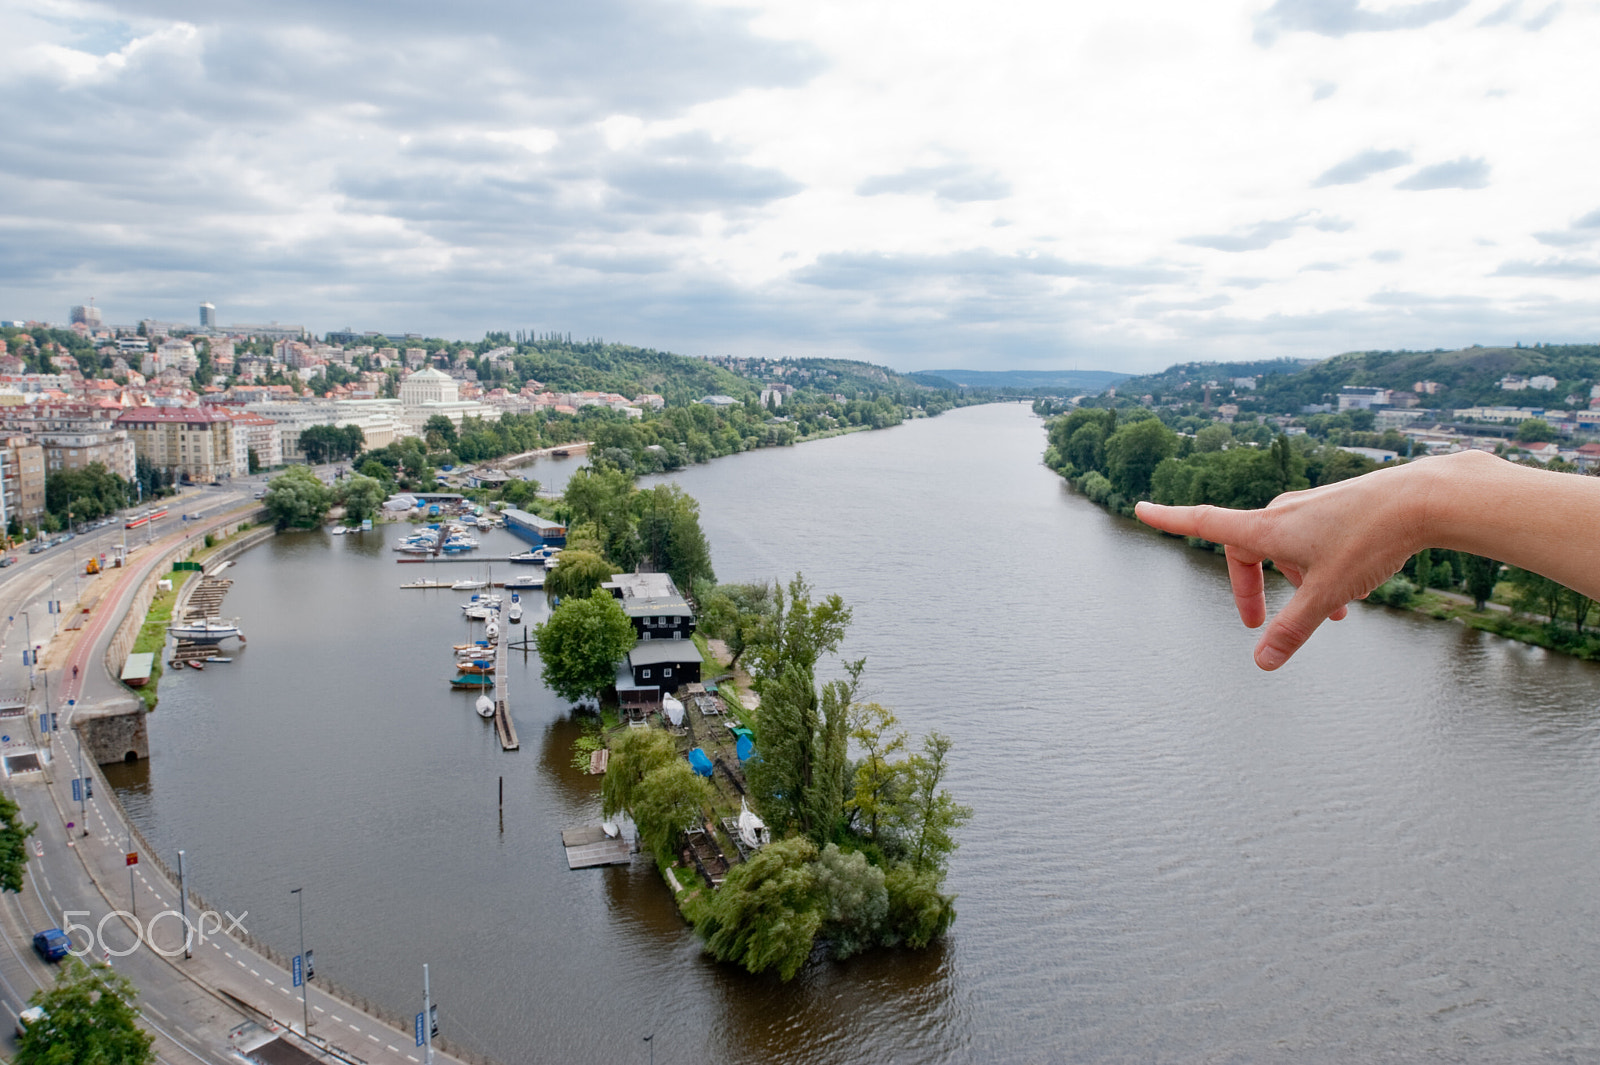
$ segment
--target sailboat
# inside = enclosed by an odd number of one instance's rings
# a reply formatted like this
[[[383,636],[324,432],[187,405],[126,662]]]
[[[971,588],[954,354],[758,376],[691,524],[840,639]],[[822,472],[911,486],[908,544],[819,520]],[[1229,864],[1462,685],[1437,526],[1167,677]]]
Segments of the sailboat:
[[[495,705],[493,700],[486,694],[481,694],[476,701],[475,708],[480,717],[487,718],[493,717],[495,712]]]

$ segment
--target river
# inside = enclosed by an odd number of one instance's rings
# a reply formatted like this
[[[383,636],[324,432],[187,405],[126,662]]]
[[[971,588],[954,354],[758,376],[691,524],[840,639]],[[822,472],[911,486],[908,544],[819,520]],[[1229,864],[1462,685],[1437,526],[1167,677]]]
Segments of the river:
[[[123,801],[170,863],[184,846],[192,885],[290,954],[297,940],[293,887],[305,887],[306,937],[323,972],[408,1016],[420,1007],[422,963],[429,962],[444,1035],[505,1061],[642,1061],[649,1032],[658,1062],[1109,1062],[1593,1059],[1600,1055],[1600,824],[1600,669],[1421,616],[1360,605],[1275,674],[1257,672],[1231,604],[1222,562],[1090,506],[1041,465],[1042,427],[1024,406],[963,408],[899,427],[723,459],[673,475],[698,500],[720,580],[805,576],[854,606],[845,655],[867,657],[866,694],[893,708],[914,736],[936,729],[955,738],[950,788],[976,811],[950,867],[960,917],[937,947],[812,966],[788,986],[706,961],[649,866],[568,872],[558,830],[597,819],[598,782],[569,768],[576,726],[518,656],[511,683],[522,752],[502,754],[467,696],[446,691],[450,643],[465,635],[455,594],[399,590],[422,566],[397,566],[383,536],[283,535],[240,558],[225,610],[242,617],[251,642],[232,664],[163,678],[148,764],[117,777]],[[495,813],[499,776],[507,789],[503,829]]]

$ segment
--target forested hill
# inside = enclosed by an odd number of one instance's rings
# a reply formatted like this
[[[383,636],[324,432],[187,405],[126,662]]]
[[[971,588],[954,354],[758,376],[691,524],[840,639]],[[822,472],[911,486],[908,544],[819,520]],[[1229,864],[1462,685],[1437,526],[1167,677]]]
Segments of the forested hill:
[[[1600,382],[1600,345],[1539,345],[1530,347],[1473,347],[1450,351],[1376,351],[1347,353],[1317,362],[1282,360],[1229,363],[1190,363],[1175,365],[1160,373],[1130,378],[1117,386],[1119,396],[1153,396],[1158,404],[1201,399],[1206,382],[1214,383],[1225,396],[1236,378],[1257,377],[1255,391],[1237,391],[1234,400],[1245,399],[1249,406],[1277,413],[1294,413],[1306,405],[1333,402],[1344,386],[1366,386],[1411,391],[1418,382],[1434,382],[1442,387],[1435,393],[1418,396],[1423,406],[1447,409],[1514,402],[1518,405],[1562,407],[1575,395],[1586,405],[1590,387]],[[1499,381],[1507,375],[1555,377],[1559,385],[1552,390],[1502,391]]]
[[[1031,391],[1038,394],[1059,395],[1101,391],[1129,378],[1127,374],[1109,371],[1087,370],[1011,370],[989,371],[964,369],[920,370],[914,376],[916,380],[937,387],[959,386],[979,389]]]

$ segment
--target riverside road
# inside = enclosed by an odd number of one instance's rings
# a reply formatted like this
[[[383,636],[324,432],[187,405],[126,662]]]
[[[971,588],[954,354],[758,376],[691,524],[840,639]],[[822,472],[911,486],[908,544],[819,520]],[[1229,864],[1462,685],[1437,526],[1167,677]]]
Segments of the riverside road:
[[[253,510],[254,481],[228,487],[189,490],[168,505],[170,517],[152,532],[129,533],[127,564],[94,578],[80,576],[89,556],[109,555],[125,542],[121,520],[38,555],[18,554],[19,562],[0,572],[0,653],[0,692],[27,693],[27,714],[0,718],[9,751],[28,743],[42,752],[43,770],[12,773],[3,786],[33,824],[24,890],[0,901],[5,948],[0,950],[0,998],[8,1031],[34,991],[53,982],[56,968],[41,961],[31,947],[31,935],[42,928],[63,927],[92,960],[107,961],[138,988],[142,1024],[154,1037],[159,1062],[226,1065],[244,1060],[230,1048],[229,1033],[249,1021],[302,1031],[302,1003],[289,974],[226,932],[250,930],[249,914],[226,913],[226,900],[211,900],[220,912],[200,916],[191,904],[189,918],[198,933],[185,960],[181,918],[169,914],[151,925],[152,916],[180,909],[178,891],[147,856],[130,868],[125,855],[137,850],[108,787],[97,776],[93,797],[82,805],[72,794],[78,752],[70,718],[83,708],[123,704],[133,699],[105,658],[111,639],[138,588],[173,549]],[[410,1031],[401,1031],[317,990],[313,982],[308,997],[313,1054],[320,1060],[399,1065],[423,1060]],[[43,649],[31,680],[22,653],[28,639]],[[47,709],[59,714],[55,733],[39,734],[39,714]],[[90,611],[75,630],[56,625],[81,613],[79,592]],[[64,612],[51,615],[47,603],[59,599]],[[176,855],[162,856],[175,868]]]

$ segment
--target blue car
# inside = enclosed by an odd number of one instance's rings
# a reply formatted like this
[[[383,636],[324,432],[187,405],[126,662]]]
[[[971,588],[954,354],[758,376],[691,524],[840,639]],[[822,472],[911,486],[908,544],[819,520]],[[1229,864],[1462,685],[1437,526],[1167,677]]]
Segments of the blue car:
[[[33,947],[46,962],[54,962],[66,957],[70,951],[71,941],[59,927],[36,932],[33,938]]]

